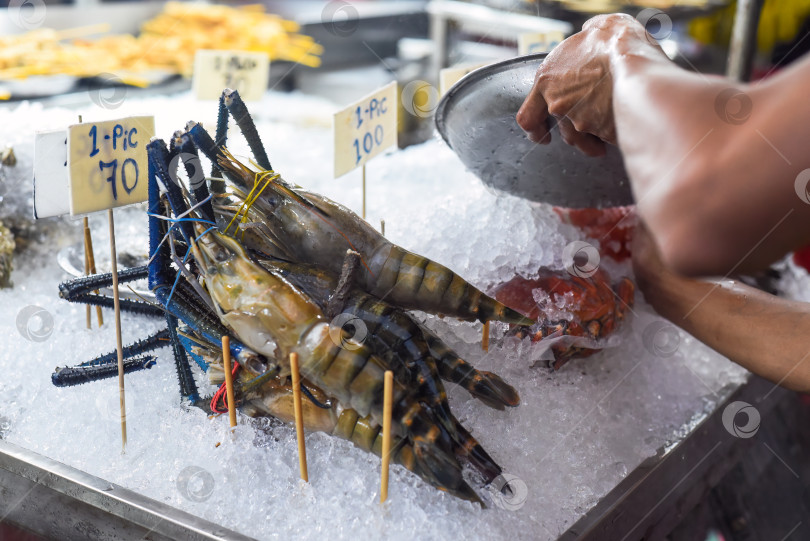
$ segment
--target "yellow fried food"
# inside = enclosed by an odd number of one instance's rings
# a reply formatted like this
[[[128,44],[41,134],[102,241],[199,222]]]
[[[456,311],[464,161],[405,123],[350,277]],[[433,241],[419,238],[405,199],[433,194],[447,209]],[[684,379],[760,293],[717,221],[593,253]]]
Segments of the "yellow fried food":
[[[80,32],[38,29],[19,35],[0,37],[0,79],[18,79],[30,76],[64,74],[83,77],[112,73],[133,84],[139,84],[138,75],[157,70],[190,76],[195,52],[200,49],[243,50],[266,53],[269,60],[282,60],[296,62],[312,67],[318,67],[323,48],[310,37],[298,33],[300,27],[295,23],[265,12],[262,5],[251,5],[238,8],[216,5],[169,2],[161,13],[144,24],[138,37],[127,35],[109,35],[96,40],[81,39],[65,40],[66,36]]]

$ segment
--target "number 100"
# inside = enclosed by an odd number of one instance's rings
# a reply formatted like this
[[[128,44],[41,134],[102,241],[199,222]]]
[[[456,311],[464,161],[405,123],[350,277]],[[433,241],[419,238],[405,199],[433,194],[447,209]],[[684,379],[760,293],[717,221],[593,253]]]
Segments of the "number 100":
[[[355,165],[359,164],[363,157],[368,156],[374,149],[383,143],[384,134],[383,125],[378,125],[374,127],[373,136],[371,132],[365,133],[362,139],[362,146],[358,138],[354,139],[353,143],[356,153],[356,160]]]

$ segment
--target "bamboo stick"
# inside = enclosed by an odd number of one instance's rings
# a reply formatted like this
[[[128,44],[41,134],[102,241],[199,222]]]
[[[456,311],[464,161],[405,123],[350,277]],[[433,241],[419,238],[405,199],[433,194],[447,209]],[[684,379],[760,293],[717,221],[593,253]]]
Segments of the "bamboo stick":
[[[235,398],[234,393],[233,377],[231,365],[230,347],[229,336],[225,335],[222,338],[223,365],[225,373],[227,403],[229,414],[230,426],[235,427],[237,423],[236,418]]]
[[[290,359],[294,404],[294,410],[297,439],[299,455],[299,463],[301,479],[308,482],[308,478],[306,454],[303,424],[302,409],[301,388],[300,375],[298,363],[298,353],[290,353]]]
[[[384,376],[384,391],[383,430],[382,454],[381,483],[380,502],[383,503],[387,500],[388,495],[389,473],[389,467],[391,448],[391,427],[393,392],[393,371],[387,370]]]
[[[122,452],[125,451],[127,440],[124,371],[120,308],[119,288],[117,266],[117,255],[116,250],[113,209],[108,209],[108,216],[110,239],[111,263],[112,279],[114,303],[114,312],[116,332],[116,341],[118,368],[118,374],[121,418],[122,444]]]

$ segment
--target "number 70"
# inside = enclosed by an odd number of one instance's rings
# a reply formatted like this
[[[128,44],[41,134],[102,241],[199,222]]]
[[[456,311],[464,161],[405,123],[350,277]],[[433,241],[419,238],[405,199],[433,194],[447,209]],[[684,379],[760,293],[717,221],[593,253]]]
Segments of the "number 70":
[[[122,162],[120,171],[121,183],[127,194],[131,194],[137,185],[139,173],[137,162],[132,158],[128,158]],[[109,162],[99,161],[99,168],[103,174],[105,168],[111,169],[111,175],[105,179],[111,183],[113,199],[117,201],[117,182],[116,175],[118,171],[118,158]],[[131,187],[128,183],[127,166],[129,163],[131,166],[130,170],[134,170],[134,174],[130,173],[132,180]]]

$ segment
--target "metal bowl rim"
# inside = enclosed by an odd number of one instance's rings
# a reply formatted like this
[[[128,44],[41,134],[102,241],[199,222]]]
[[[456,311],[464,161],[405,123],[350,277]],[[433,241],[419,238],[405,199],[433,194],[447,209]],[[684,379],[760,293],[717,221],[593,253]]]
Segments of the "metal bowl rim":
[[[438,131],[447,145],[452,149],[452,145],[448,139],[445,123],[445,111],[448,107],[448,103],[468,86],[495,72],[501,72],[504,68],[511,67],[516,64],[524,64],[539,60],[544,60],[548,53],[545,52],[515,57],[482,66],[465,75],[451,87],[441,99],[436,109],[434,120]]]

